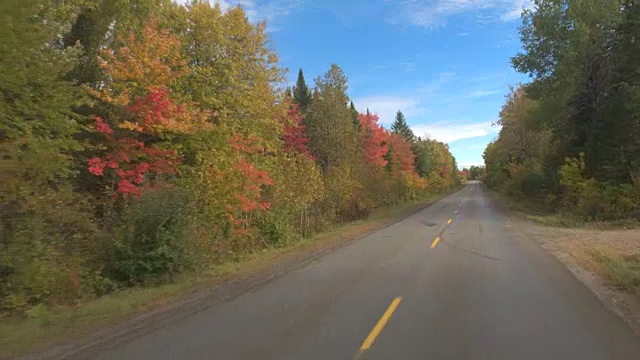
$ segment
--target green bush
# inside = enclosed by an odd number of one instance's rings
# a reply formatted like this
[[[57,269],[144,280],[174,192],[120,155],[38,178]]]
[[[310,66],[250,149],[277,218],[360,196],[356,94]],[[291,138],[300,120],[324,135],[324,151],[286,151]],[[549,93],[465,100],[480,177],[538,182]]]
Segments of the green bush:
[[[47,305],[73,302],[83,295],[83,274],[87,273],[96,259],[95,245],[98,234],[94,221],[85,203],[65,189],[23,197],[20,206],[15,206],[11,214],[0,221],[3,232],[0,241],[0,312],[12,312],[23,314],[32,307],[39,304]]]
[[[187,198],[180,190],[145,190],[142,196],[134,201],[121,212],[117,226],[114,232],[114,238],[108,249],[108,263],[106,271],[107,276],[116,281],[127,286],[150,284],[166,281],[174,275],[190,265],[185,254],[185,232],[188,218],[187,214],[189,209]]]
[[[265,212],[259,221],[258,226],[261,236],[264,240],[265,244],[269,246],[278,246],[285,245],[290,243],[300,236],[296,234],[296,230],[293,226],[296,222],[293,216],[288,216],[285,212],[281,211],[281,212],[272,211],[270,212]]]
[[[585,166],[584,157],[582,154],[579,159],[569,158],[559,172],[561,185],[564,189],[559,203],[561,211],[587,221],[602,220],[618,220],[633,217],[637,217],[640,210],[640,195],[639,186],[632,184],[621,184],[611,185],[603,184],[592,178],[588,178],[585,174]]]

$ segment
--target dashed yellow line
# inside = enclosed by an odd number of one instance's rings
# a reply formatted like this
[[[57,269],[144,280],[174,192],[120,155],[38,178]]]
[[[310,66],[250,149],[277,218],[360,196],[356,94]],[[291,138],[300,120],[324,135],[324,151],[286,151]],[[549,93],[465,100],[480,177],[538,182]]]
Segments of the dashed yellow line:
[[[360,353],[361,353],[369,349],[386,324],[401,301],[403,299],[400,297],[396,297],[392,302],[368,336],[363,343],[360,349]]]
[[[435,248],[435,247],[438,243],[440,241],[440,237],[436,237],[436,238],[433,242],[431,246],[432,249]]]

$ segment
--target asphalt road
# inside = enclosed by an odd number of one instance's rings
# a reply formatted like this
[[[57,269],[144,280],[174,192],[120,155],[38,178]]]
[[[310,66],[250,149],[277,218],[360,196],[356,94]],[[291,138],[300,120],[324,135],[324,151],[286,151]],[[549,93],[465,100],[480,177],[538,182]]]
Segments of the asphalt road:
[[[594,295],[554,258],[533,242],[507,226],[504,217],[487,198],[480,184],[475,183],[407,219],[338,250],[313,263],[232,300],[200,312],[169,327],[156,330],[100,355],[97,359],[331,359],[546,359],[640,359],[640,341],[625,323],[605,308]]]

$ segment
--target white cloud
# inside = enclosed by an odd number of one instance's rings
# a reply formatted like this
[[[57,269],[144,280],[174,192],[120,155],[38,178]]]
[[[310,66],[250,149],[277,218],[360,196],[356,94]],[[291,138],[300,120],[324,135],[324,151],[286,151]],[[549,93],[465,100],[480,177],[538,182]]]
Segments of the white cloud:
[[[443,72],[437,74],[432,81],[418,88],[410,95],[405,96],[400,94],[367,96],[354,99],[354,103],[359,112],[365,112],[368,107],[371,113],[376,113],[379,115],[381,124],[388,124],[392,123],[398,110],[402,111],[407,118],[417,116],[425,113],[425,109],[422,106],[423,99],[428,98],[439,92],[444,86],[455,78],[456,74],[449,72]],[[406,67],[404,71],[410,71],[412,63],[404,63]]]
[[[410,117],[422,113],[424,110],[420,107],[420,103],[419,99],[413,98],[390,96],[371,96],[367,97],[357,98],[353,100],[359,112],[364,113],[368,107],[370,112],[378,115],[380,119],[380,124],[389,124],[393,122],[398,110],[402,111],[406,117]]]
[[[456,35],[458,36],[467,36],[470,34],[467,32],[461,32]]]
[[[474,90],[476,91],[472,91],[465,97],[471,98],[484,97],[497,94],[502,92],[502,90]]]
[[[533,5],[533,0],[406,0],[399,2],[392,0],[385,0],[392,6],[396,6],[395,10],[391,12],[391,16],[387,20],[392,23],[400,25],[407,24],[432,29],[445,25],[448,19],[452,16],[468,13],[476,13],[481,14],[484,21],[496,19],[502,21],[511,21],[519,18],[522,8],[531,8]],[[396,4],[400,4],[399,8]]]
[[[418,136],[424,137],[425,135],[431,138],[445,143],[449,143],[460,140],[465,139],[489,135],[498,131],[498,127],[492,125],[492,121],[476,123],[441,122],[430,124],[420,124],[411,126],[414,133]]]

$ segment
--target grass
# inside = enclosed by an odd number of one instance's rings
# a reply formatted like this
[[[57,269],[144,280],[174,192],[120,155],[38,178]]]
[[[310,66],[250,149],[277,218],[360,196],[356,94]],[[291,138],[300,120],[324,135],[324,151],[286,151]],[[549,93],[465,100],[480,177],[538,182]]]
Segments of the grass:
[[[552,227],[569,228],[592,228],[600,230],[629,229],[633,229],[640,228],[640,219],[624,219],[605,221],[587,221],[579,219],[567,213],[558,213],[541,199],[514,198],[506,195],[494,190],[487,188],[487,192],[492,199],[496,201],[502,208],[539,224]]]
[[[337,245],[344,242],[364,235],[390,223],[405,217],[424,207],[441,199],[451,192],[434,195],[423,200],[376,211],[365,219],[349,223],[313,237],[296,242],[284,247],[266,249],[260,252],[246,255],[236,261],[231,261],[220,264],[201,274],[183,274],[175,278],[173,282],[155,287],[133,288],[112,293],[73,308],[49,310],[44,307],[34,309],[27,318],[13,319],[0,319],[0,359],[16,357],[72,341],[96,330],[111,326],[137,315],[168,305],[198,291],[237,277],[260,272],[281,261],[292,259],[295,255]]]
[[[610,281],[612,285],[619,289],[630,292],[640,285],[640,254],[628,255],[617,254],[598,250],[594,250],[592,254],[594,260],[600,264],[602,274]]]

